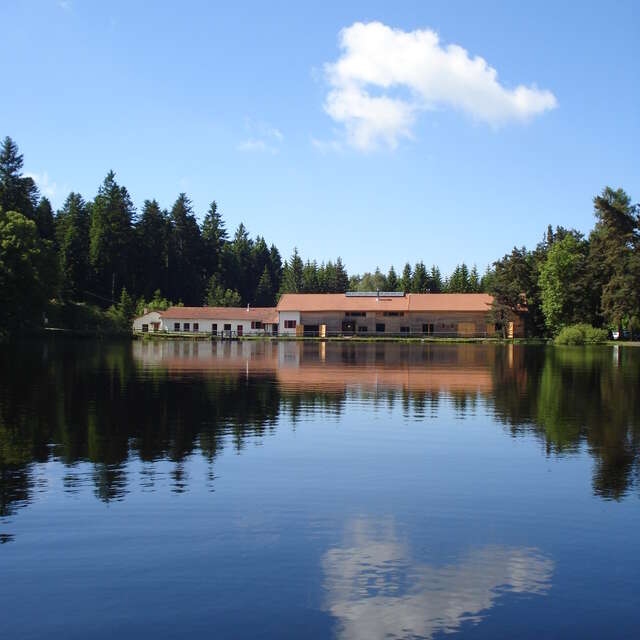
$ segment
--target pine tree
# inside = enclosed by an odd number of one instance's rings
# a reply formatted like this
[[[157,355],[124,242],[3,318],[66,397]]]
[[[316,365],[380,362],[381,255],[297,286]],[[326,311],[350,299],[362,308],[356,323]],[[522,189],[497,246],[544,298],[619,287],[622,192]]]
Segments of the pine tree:
[[[96,290],[103,296],[109,296],[113,300],[116,291],[129,282],[130,266],[130,253],[132,241],[132,223],[134,208],[126,188],[118,185],[115,179],[115,173],[110,171],[101,186],[92,206],[90,234],[90,258],[95,277]]]
[[[19,152],[17,145],[8,135],[4,140],[0,149],[0,209],[6,211],[16,211],[33,220],[38,200],[38,191],[34,181],[31,177],[23,176],[21,172],[23,165],[23,157]]]
[[[170,215],[171,228],[170,239],[169,271],[170,295],[171,299],[181,299],[188,305],[198,304],[202,297],[202,259],[203,251],[200,230],[195,217],[190,200],[185,193],[180,193],[172,208]]]
[[[442,292],[444,288],[444,284],[442,278],[440,270],[436,265],[433,265],[431,269],[430,280],[429,278],[430,291],[433,293],[438,293]]]
[[[347,271],[340,257],[338,257],[335,264],[335,293],[345,293],[348,289],[349,283],[349,279]]]
[[[400,282],[402,291],[408,293],[412,291],[413,283],[413,275],[411,266],[409,262],[407,262],[404,267],[402,277]]]
[[[62,208],[56,216],[56,232],[61,281],[61,292],[64,298],[75,301],[84,300],[90,277],[89,233],[90,223],[87,207],[81,195],[72,191],[67,198]]]
[[[303,271],[304,265],[302,260],[298,253],[297,248],[294,248],[294,251],[291,257],[285,264],[283,271],[282,283],[280,291],[282,293],[299,293],[303,291]]]
[[[478,272],[477,267],[475,263],[469,275],[469,291],[475,293],[480,292],[480,278]]]
[[[413,275],[411,291],[415,293],[425,293],[428,287],[428,281],[427,272],[424,264],[421,260],[420,262],[416,263]]]
[[[221,267],[221,257],[223,246],[229,240],[223,219],[218,209],[217,203],[214,199],[211,204],[202,224],[202,236],[204,252],[204,266],[206,274],[209,276],[219,272]]]
[[[156,200],[145,200],[142,213],[135,226],[135,236],[136,250],[134,255],[136,266],[136,282],[135,291],[148,299],[158,288],[167,290],[169,285],[168,281],[169,245],[170,225],[167,212],[162,210]]]
[[[55,227],[53,211],[50,201],[46,197],[42,197],[35,210],[34,217],[35,222],[41,237],[47,240],[55,240]]]
[[[270,276],[272,285],[272,289],[274,293],[280,290],[282,275],[282,259],[278,249],[273,243],[270,248],[269,265]]]
[[[254,302],[255,306],[262,307],[267,307],[273,305],[275,301],[274,298],[274,293],[269,268],[265,266],[257,286]]]
[[[386,286],[389,291],[398,291],[399,281],[393,265],[391,265],[387,277]]]
[[[315,293],[319,291],[318,274],[317,262],[308,260],[304,265],[302,273],[302,292],[307,293]]]

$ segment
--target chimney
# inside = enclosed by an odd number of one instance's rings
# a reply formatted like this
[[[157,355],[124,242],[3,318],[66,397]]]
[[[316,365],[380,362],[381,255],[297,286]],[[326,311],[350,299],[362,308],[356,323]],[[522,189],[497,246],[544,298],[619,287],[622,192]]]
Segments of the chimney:
[[[144,307],[143,311],[143,315],[146,315],[149,311],[148,307]]]
[[[251,311],[250,310],[250,305],[248,302],[247,307],[247,312]]]

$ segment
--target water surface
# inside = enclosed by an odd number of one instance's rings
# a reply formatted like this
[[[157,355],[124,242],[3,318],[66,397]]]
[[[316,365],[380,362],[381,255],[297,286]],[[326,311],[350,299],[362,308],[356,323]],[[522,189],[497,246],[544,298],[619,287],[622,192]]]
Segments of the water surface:
[[[100,343],[64,340],[5,346],[0,353],[0,638],[340,638],[346,640],[396,638],[635,638],[639,627],[640,523],[638,447],[640,443],[640,349],[607,347],[587,349],[515,346],[262,342],[168,342]]]

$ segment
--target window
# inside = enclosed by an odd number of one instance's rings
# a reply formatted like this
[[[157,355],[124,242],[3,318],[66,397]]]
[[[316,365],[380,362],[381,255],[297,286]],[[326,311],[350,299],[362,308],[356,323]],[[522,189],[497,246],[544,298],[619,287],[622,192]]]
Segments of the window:
[[[211,327],[211,332],[213,336],[217,335],[217,323],[213,323]]]
[[[404,315],[403,312],[391,311],[386,311],[388,312],[383,312],[383,316],[388,317],[400,317]]]
[[[251,328],[254,329],[262,329],[263,327],[263,323],[260,321],[252,321],[251,324]]]
[[[385,331],[385,324],[383,323],[377,323],[376,326],[376,332],[380,332],[384,333]]]
[[[174,325],[174,331],[180,331],[180,324],[179,322],[175,322]]]
[[[284,323],[284,328],[287,329],[295,329],[297,324],[297,320],[285,320]]]
[[[148,332],[149,330],[149,325],[147,324],[142,324],[142,332]]]
[[[364,326],[358,326],[358,332],[360,333],[364,333],[368,332],[368,327]]]
[[[194,332],[198,332],[199,330],[199,323],[194,323],[193,326],[193,330]]]
[[[357,311],[354,311],[350,312],[345,312],[345,317],[366,317],[366,312]]]
[[[230,323],[228,324],[224,324],[224,330],[227,331],[231,331],[231,325]]]
[[[403,333],[409,333],[410,331],[410,327],[406,326],[401,326],[400,328],[400,332]]]
[[[185,331],[189,331],[190,329],[190,323],[186,322],[184,323],[183,324],[183,330]]]

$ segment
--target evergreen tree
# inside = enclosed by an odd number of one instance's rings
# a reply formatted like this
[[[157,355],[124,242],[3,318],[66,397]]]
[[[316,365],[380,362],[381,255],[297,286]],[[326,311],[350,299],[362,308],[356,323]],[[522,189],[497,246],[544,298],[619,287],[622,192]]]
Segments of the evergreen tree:
[[[340,257],[338,257],[335,264],[335,292],[340,293],[345,293],[348,289],[349,283],[349,279],[347,271]]]
[[[62,208],[56,216],[56,232],[61,281],[61,292],[64,298],[75,301],[85,300],[85,293],[89,284],[90,270],[89,240],[90,222],[87,207],[81,195],[72,191],[67,198]]]
[[[407,262],[404,267],[402,276],[401,281],[401,289],[406,293],[412,292],[413,282],[413,275],[411,266],[409,262]]]
[[[604,320],[621,330],[623,323],[632,317],[640,315],[640,302],[639,298],[640,283],[637,265],[640,247],[638,213],[638,208],[632,205],[629,196],[621,189],[613,190],[607,186],[600,195],[594,198],[594,210],[597,221],[590,238],[590,252],[589,256],[591,288],[600,292],[600,314]]]
[[[429,283],[426,269],[424,264],[421,260],[420,262],[416,263],[413,275],[412,282],[411,291],[415,293],[424,293],[427,291]]]
[[[481,291],[480,280],[479,274],[476,265],[474,264],[469,275],[469,291],[473,293],[477,293]]]
[[[439,293],[443,291],[444,285],[440,270],[437,266],[433,265],[431,271],[429,282],[430,286],[430,291],[434,293]]]
[[[170,214],[171,227],[169,249],[169,294],[172,299],[182,299],[188,305],[197,305],[202,298],[202,240],[199,227],[192,209],[191,202],[185,193],[180,193],[172,208]]]
[[[101,186],[92,206],[90,232],[90,257],[95,279],[95,287],[100,295],[113,299],[116,292],[129,282],[130,266],[130,253],[132,241],[132,223],[134,211],[127,189],[118,185],[115,179],[115,173],[110,170]]]
[[[38,200],[38,190],[32,178],[27,176],[23,176],[21,172],[23,165],[23,156],[19,153],[17,145],[8,135],[2,143],[0,150],[0,210],[18,212],[33,220]]]
[[[162,210],[156,200],[145,200],[141,214],[135,226],[135,240],[136,284],[135,291],[148,299],[158,288],[168,289],[169,245],[169,240],[171,228],[166,211]]]
[[[386,284],[387,290],[392,291],[397,291],[399,286],[399,280],[392,264],[387,275]]]
[[[275,302],[274,292],[269,268],[265,266],[257,286],[255,295],[254,304],[259,307],[265,307],[272,306]]]
[[[294,252],[289,260],[285,262],[283,273],[281,289],[280,293],[299,293],[303,291],[303,273],[304,265],[302,260],[298,253],[297,248],[294,248]]]
[[[44,239],[53,241],[55,238],[55,227],[53,211],[49,200],[45,197],[42,197],[35,210],[34,217],[35,222],[41,237]]]
[[[304,265],[302,273],[302,292],[307,293],[315,293],[319,291],[318,276],[318,268],[316,262],[307,261]]]
[[[282,258],[276,246],[273,243],[270,248],[269,265],[270,277],[272,285],[272,289],[274,293],[279,291],[280,289],[282,278]]]
[[[224,222],[218,208],[217,202],[215,200],[211,203],[202,225],[202,235],[204,254],[204,267],[206,272],[209,276],[218,273],[221,267],[221,257],[223,246],[228,241],[227,233]]]
[[[265,269],[269,270],[270,264],[270,251],[263,237],[258,235],[252,246],[251,264],[249,266],[250,270],[249,281],[251,293],[249,299],[254,301],[257,294],[257,286],[263,274]]]
[[[230,247],[233,257],[233,273],[226,273],[227,281],[227,285],[233,287],[240,295],[243,301],[249,301],[252,297],[255,285],[252,264],[253,243],[250,238],[247,230],[243,223],[240,223],[235,233]]]

